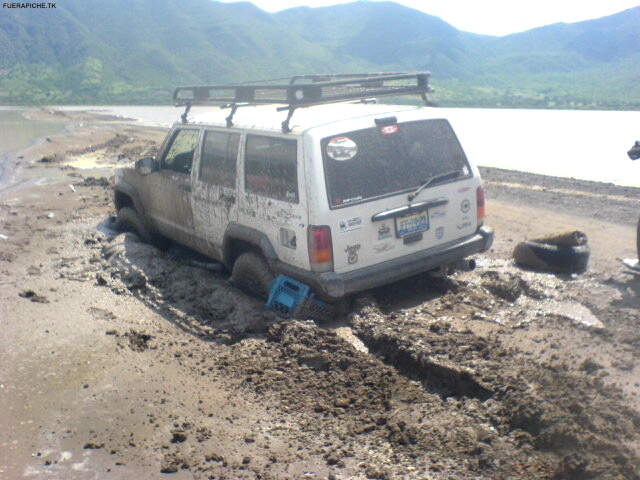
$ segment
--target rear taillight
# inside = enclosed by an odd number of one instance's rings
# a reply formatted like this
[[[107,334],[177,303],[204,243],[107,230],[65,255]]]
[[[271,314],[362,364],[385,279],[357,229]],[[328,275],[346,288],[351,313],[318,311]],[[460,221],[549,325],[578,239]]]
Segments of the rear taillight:
[[[482,224],[484,218],[486,214],[485,201],[485,196],[483,187],[479,186],[476,191],[477,209],[477,216],[478,224]]]
[[[315,272],[327,272],[333,270],[333,256],[331,230],[329,226],[308,226],[308,246],[309,258],[311,266],[311,270]]]

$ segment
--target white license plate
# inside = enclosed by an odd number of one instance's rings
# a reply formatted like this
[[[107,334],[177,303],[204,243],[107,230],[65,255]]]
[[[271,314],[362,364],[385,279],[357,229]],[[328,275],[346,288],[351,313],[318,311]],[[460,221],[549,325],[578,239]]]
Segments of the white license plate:
[[[423,211],[423,212],[395,218],[395,228],[397,237],[403,237],[410,234],[428,230],[429,226],[429,220],[428,211]]]

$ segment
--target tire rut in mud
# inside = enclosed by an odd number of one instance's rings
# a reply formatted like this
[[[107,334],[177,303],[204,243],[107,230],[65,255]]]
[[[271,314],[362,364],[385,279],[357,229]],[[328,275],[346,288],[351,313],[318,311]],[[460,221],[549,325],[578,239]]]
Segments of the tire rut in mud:
[[[288,422],[300,424],[310,452],[321,455],[330,466],[355,468],[359,465],[374,478],[395,478],[409,467],[419,475],[450,479],[477,478],[505,478],[509,473],[520,472],[522,478],[539,479],[548,478],[552,468],[546,458],[531,454],[528,448],[520,448],[518,437],[500,434],[493,425],[490,413],[479,398],[449,397],[427,391],[419,382],[413,381],[373,356],[358,351],[332,331],[320,328],[311,322],[290,321],[273,324],[269,329],[266,341],[242,341],[230,347],[229,352],[218,359],[216,367],[221,374],[229,378],[243,379],[242,385],[263,397],[265,404],[274,406],[289,418]]]
[[[453,331],[446,321],[413,315],[404,316],[400,322],[394,315],[382,313],[373,299],[363,299],[351,318],[353,332],[375,354],[409,378],[419,380],[427,391],[459,400],[459,408],[463,413],[469,405],[485,414],[501,436],[514,439],[522,449],[534,452],[547,463],[549,478],[564,479],[613,478],[638,479],[640,459],[626,446],[626,442],[638,438],[640,419],[638,413],[624,405],[619,390],[605,386],[598,377],[580,370],[537,363],[520,355],[517,351],[504,349],[497,339],[481,338],[469,331]],[[460,292],[449,292],[451,302]]]
[[[369,349],[369,351],[377,356],[386,364],[394,368],[401,374],[410,379],[420,381],[427,390],[444,398],[451,397],[461,397],[476,398],[483,401],[492,397],[493,391],[474,378],[473,373],[469,372],[450,363],[439,362],[431,360],[428,356],[417,354],[405,348],[400,339],[390,334],[377,336],[361,332],[358,336]],[[480,343],[481,349],[485,345]]]

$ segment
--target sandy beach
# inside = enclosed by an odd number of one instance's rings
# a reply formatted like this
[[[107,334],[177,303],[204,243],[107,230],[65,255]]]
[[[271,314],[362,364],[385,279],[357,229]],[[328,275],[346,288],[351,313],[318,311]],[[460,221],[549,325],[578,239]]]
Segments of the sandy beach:
[[[115,214],[109,181],[114,168],[156,151],[167,130],[134,125],[81,112],[33,111],[38,118],[63,120],[68,127],[5,159],[0,188],[0,352],[0,478],[129,479],[182,478],[231,479],[640,479],[640,276],[625,270],[617,259],[634,256],[640,189],[481,167],[488,203],[487,223],[497,231],[491,251],[477,257],[478,269],[442,280],[423,275],[354,297],[347,314],[325,323],[281,319],[228,284],[228,275],[207,259],[175,244],[166,251],[138,242],[134,235],[111,231],[109,217]],[[585,274],[571,276],[522,270],[512,260],[514,245],[525,239],[570,228],[586,232],[591,250],[589,269]]]

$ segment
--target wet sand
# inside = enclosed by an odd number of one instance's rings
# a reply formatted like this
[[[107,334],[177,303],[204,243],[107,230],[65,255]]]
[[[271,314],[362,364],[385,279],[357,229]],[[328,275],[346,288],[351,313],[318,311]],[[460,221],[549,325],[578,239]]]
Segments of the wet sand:
[[[125,164],[155,149],[165,131],[82,118],[83,126],[26,150],[13,185],[0,186],[0,314],[4,334],[0,337],[0,401],[5,407],[0,417],[0,478],[158,478],[162,472],[174,478],[295,479],[301,478],[456,479],[638,478],[640,417],[640,339],[638,335],[640,278],[625,271],[615,258],[634,255],[637,190],[484,168],[490,223],[498,232],[493,250],[478,258],[478,269],[443,280],[422,276],[359,295],[345,316],[321,323],[280,319],[230,285],[225,272],[217,272],[188,250],[175,246],[164,252],[138,242],[134,235],[110,231],[108,217],[114,213],[108,181],[112,164]],[[568,228],[586,231],[592,251],[589,272],[573,277],[521,270],[510,260],[514,245],[523,238]],[[91,157],[96,168],[78,169],[68,164]],[[68,123],[81,121],[67,112]],[[602,326],[586,326],[595,317]]]

